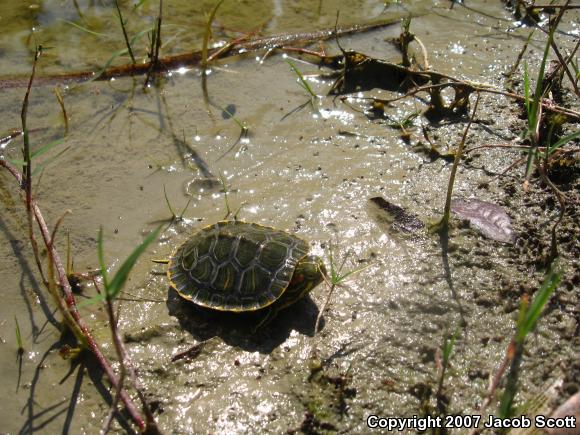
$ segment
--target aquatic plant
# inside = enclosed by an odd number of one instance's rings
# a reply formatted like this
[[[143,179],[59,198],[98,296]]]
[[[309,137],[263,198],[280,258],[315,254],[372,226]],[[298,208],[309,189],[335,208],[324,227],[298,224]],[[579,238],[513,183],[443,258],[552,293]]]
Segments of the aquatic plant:
[[[445,337],[440,353],[440,357],[437,359],[438,365],[439,376],[437,390],[435,395],[437,403],[437,410],[440,415],[444,415],[447,411],[448,404],[448,400],[445,396],[444,391],[444,386],[445,376],[450,363],[452,353],[454,349],[457,338],[460,332],[458,327],[450,337]]]
[[[480,95],[478,91],[475,104],[469,121],[463,133],[462,139],[455,152],[455,156],[449,178],[445,205],[443,215],[441,220],[431,225],[430,230],[442,234],[447,234],[448,230],[451,210],[451,203],[454,184],[457,171],[460,161],[462,157],[468,132],[472,123],[475,118],[475,116],[480,99]]]
[[[499,416],[503,419],[514,415],[513,403],[517,390],[517,385],[526,337],[534,330],[546,304],[550,297],[557,287],[561,279],[561,274],[554,271],[550,270],[530,304],[526,295],[521,302],[519,315],[516,327],[516,333],[508,347],[507,357],[511,362],[505,389],[501,398],[499,408]]]
[[[163,187],[164,195],[166,203],[166,204],[171,215],[170,221],[172,222],[176,220],[178,221],[182,220],[184,215],[190,204],[193,198],[194,197],[190,195],[190,196],[186,204],[182,210],[179,214],[176,214],[168,198],[166,188],[164,183]]]
[[[117,0],[114,1],[119,21],[122,31],[128,53],[130,57],[133,64],[137,63],[136,62],[132,49],[132,46],[129,40],[127,32],[125,25],[126,24],[125,20],[124,20]]]
[[[300,105],[283,116],[282,121],[292,114],[302,109],[309,104],[312,108],[312,110],[317,111],[315,104],[315,102],[318,97],[313,91],[298,68],[289,60],[285,58],[285,60],[289,65],[292,71],[296,76],[299,84],[301,88],[305,90],[309,97],[309,99],[304,103]]]
[[[81,315],[67,275],[68,263],[66,269],[55,246],[55,240],[58,229],[68,211],[58,219],[52,231],[49,230],[41,211],[32,193],[33,171],[33,158],[51,148],[54,144],[45,145],[32,154],[27,123],[28,104],[38,60],[42,53],[42,48],[37,46],[28,84],[22,106],[21,116],[23,140],[23,150],[22,173],[8,160],[0,157],[0,167],[4,168],[13,176],[24,193],[24,202],[26,207],[28,235],[33,251],[34,258],[43,284],[53,298],[57,308],[63,319],[63,325],[71,331],[76,339],[78,348],[63,352],[63,356],[80,357],[85,350],[91,352],[112,385],[118,393],[118,400],[122,400],[130,418],[141,431],[152,431],[152,433],[159,433],[152,415],[143,395],[139,395],[145,415],[145,421],[141,416],[134,403],[123,387],[122,383],[98,345]],[[107,291],[103,297],[107,302],[108,310],[112,314],[112,301],[126,281],[129,272],[137,258],[145,248],[158,234],[159,229],[150,235],[129,257],[110,281],[104,276]],[[35,236],[34,223],[37,224],[47,256],[47,272],[43,269],[38,243]],[[110,314],[109,319],[111,328],[116,328],[116,324]],[[18,325],[17,330],[17,341],[21,343],[20,334]],[[137,381],[133,383],[138,387]]]
[[[206,76],[206,69],[208,64],[209,42],[211,38],[211,28],[217,12],[224,0],[219,0],[214,7],[210,13],[206,22],[204,36],[202,45],[201,58],[200,66],[202,71],[202,75]]]
[[[512,404],[517,393],[518,381],[520,375],[525,341],[528,335],[534,330],[546,304],[560,282],[562,274],[551,268],[546,275],[544,280],[531,303],[527,294],[521,299],[519,315],[516,325],[516,331],[507,348],[505,357],[491,380],[487,394],[479,410],[482,415],[492,401],[508,366],[509,370],[504,391],[500,400],[498,414],[502,419],[515,415],[516,411]]]
[[[124,346],[118,330],[118,320],[114,312],[113,301],[119,295],[125,284],[131,271],[137,260],[143,253],[151,242],[157,239],[161,229],[160,225],[156,230],[150,233],[143,241],[128,257],[121,265],[113,277],[109,279],[106,265],[104,260],[103,237],[103,231],[101,226],[98,236],[98,254],[101,276],[103,281],[104,291],[90,299],[89,303],[104,299],[113,341],[120,365],[120,370],[115,397],[103,425],[103,432],[107,433],[110,429],[113,418],[117,411],[118,404],[124,391],[124,381],[127,371],[130,375],[132,383],[139,398],[146,418],[147,431],[153,433],[159,433],[153,414],[140,385],[137,375]]]
[[[320,309],[316,320],[314,332],[318,333],[320,321],[336,287],[342,285],[350,277],[371,266],[369,264],[343,272],[342,271],[347,261],[350,257],[351,253],[347,253],[343,258],[342,262],[338,268],[334,260],[332,241],[329,241],[328,254],[330,269],[330,275],[322,275],[329,288],[329,292],[325,301]]]

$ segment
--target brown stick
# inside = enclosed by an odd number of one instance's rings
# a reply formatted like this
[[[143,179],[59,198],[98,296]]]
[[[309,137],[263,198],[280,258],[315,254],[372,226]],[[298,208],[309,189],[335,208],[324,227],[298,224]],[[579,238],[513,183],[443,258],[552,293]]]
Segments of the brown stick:
[[[23,168],[23,177],[22,184],[25,192],[26,202],[27,222],[28,226],[29,238],[33,251],[36,263],[44,285],[47,286],[48,282],[44,274],[40,260],[38,244],[34,235],[32,209],[31,211],[32,195],[32,162],[29,143],[29,138],[27,126],[27,114],[29,97],[34,77],[38,59],[42,53],[42,46],[37,46],[31,72],[22,106],[21,115],[23,138],[23,160],[25,164]]]
[[[486,397],[482,405],[478,411],[479,415],[482,415],[493,400],[494,394],[497,389],[505,371],[513,360],[515,352],[515,342],[512,340],[508,346],[506,354],[495,375],[491,380],[490,385],[486,394]],[[468,435],[474,435],[479,433],[478,429],[473,429]]]
[[[248,52],[264,49],[278,48],[292,44],[309,43],[334,37],[335,31],[334,27],[327,29],[305,33],[286,34],[255,38],[248,40],[242,40],[232,44],[228,52],[233,56]],[[42,85],[83,82],[91,80],[105,80],[125,76],[132,76],[144,74],[152,68],[152,61],[142,64],[117,66],[109,68],[97,77],[95,71],[86,71],[47,76],[37,78],[34,83]],[[187,66],[198,66],[202,57],[201,49],[183,54],[161,58],[153,67],[152,72],[165,72]],[[340,28],[335,32],[338,36],[355,33],[360,33],[399,23],[399,19],[387,20],[378,23],[362,25],[355,25],[348,27]],[[0,79],[0,89],[22,87],[26,86],[27,80],[16,78]],[[223,51],[221,47],[209,51],[208,58],[215,57],[215,53]]]

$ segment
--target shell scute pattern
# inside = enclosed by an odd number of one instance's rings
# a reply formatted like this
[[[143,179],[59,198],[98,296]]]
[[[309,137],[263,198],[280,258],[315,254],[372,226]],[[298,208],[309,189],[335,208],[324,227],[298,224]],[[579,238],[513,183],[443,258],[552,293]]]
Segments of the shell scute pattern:
[[[199,305],[220,310],[233,311],[247,311],[261,309],[271,304],[283,294],[289,284],[297,264],[309,251],[308,243],[301,239],[285,232],[256,224],[237,221],[223,221],[201,229],[175,250],[170,261],[168,273],[172,285],[181,296]]]

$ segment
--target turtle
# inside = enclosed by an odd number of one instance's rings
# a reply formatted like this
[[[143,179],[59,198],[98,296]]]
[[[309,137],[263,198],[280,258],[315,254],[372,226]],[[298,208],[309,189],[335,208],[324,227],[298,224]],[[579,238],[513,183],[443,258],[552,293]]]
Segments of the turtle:
[[[239,313],[262,311],[267,315],[257,324],[256,329],[271,321],[281,309],[288,307],[302,298],[323,281],[326,271],[322,258],[311,254],[308,242],[290,233],[260,224],[235,220],[224,220],[200,229],[174,250],[168,262],[167,275],[171,285],[182,298],[202,307],[214,310]]]

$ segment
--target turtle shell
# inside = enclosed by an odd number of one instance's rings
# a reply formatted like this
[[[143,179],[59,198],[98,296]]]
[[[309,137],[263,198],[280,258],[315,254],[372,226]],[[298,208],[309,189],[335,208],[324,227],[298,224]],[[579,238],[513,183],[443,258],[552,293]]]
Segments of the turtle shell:
[[[222,221],[197,231],[174,251],[169,261],[168,276],[172,286],[182,297],[204,307],[222,311],[254,311],[268,306],[278,299],[286,290],[292,278],[297,263],[308,254],[309,246],[307,242],[286,232],[257,224],[238,221]]]

